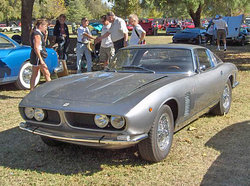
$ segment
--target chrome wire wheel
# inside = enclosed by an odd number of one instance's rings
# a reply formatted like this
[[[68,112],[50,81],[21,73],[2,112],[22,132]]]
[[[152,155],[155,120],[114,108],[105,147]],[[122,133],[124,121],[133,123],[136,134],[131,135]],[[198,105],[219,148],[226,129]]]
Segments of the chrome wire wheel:
[[[163,113],[160,118],[158,122],[157,135],[157,144],[160,150],[162,151],[166,150],[169,145],[170,141],[169,132],[169,118],[168,114],[164,113]]]
[[[223,106],[225,110],[230,106],[231,98],[229,85],[227,84],[226,83],[223,93]]]
[[[23,81],[27,84],[30,84],[30,81],[32,73],[32,66],[28,66],[23,70],[22,77]]]

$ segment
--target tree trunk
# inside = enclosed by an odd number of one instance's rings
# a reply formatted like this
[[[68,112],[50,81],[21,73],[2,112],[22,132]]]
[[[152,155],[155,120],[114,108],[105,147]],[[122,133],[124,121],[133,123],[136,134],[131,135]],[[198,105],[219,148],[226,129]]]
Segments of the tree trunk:
[[[197,7],[197,9],[195,13],[194,10],[190,8],[189,10],[189,14],[193,20],[195,27],[201,27],[201,22],[200,21],[202,9],[202,6],[200,2],[198,9]]]
[[[22,31],[21,36],[22,40],[22,44],[26,45],[30,45],[30,34],[32,27],[32,16],[34,1],[36,0],[22,0],[21,20],[21,25]]]

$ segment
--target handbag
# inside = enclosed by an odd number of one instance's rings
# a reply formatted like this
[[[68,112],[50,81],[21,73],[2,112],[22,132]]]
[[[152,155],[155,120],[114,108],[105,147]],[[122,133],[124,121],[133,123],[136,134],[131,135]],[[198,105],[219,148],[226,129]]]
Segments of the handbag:
[[[48,57],[48,54],[45,47],[43,47],[43,48],[40,52],[41,57],[45,59],[46,58]]]

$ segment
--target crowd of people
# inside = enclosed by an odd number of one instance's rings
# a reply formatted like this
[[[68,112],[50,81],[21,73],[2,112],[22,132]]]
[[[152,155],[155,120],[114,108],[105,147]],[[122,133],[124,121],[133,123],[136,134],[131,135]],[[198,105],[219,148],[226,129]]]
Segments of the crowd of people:
[[[121,18],[117,16],[112,12],[109,12],[101,17],[101,23],[103,24],[103,28],[100,36],[95,38],[91,33],[88,27],[90,23],[86,17],[82,18],[80,27],[77,30],[77,40],[76,53],[77,59],[76,61],[77,73],[81,73],[83,62],[82,58],[84,54],[87,62],[87,72],[92,71],[92,57],[91,53],[90,44],[92,41],[95,44],[100,43],[100,62],[104,64],[104,67],[106,67],[111,59],[120,48],[130,45],[144,44],[146,33],[138,23],[139,20],[136,14],[131,14],[129,17],[129,22],[133,27],[132,35],[130,40],[128,40],[128,30],[125,21]],[[35,89],[34,88],[35,80],[37,76],[39,70],[41,70],[47,81],[51,81],[49,72],[45,61],[46,55],[41,55],[46,53],[45,45],[47,37],[47,30],[48,22],[44,19],[42,20],[37,20],[37,21],[32,31],[31,38],[31,63],[33,64],[31,82],[30,80],[31,90]],[[67,17],[63,14],[61,14],[56,22],[53,33],[55,41],[58,45],[57,51],[59,60],[65,60],[69,45],[69,32],[68,27],[65,22]]]
[[[136,45],[145,44],[146,31],[140,26],[138,16],[134,14],[129,15],[129,24],[133,26],[133,28],[130,40],[128,40],[128,31],[126,23],[123,19],[117,16],[113,12],[109,12],[105,15],[101,16],[101,23],[104,25],[100,36],[95,38],[91,33],[88,27],[90,23],[86,17],[82,18],[80,27],[77,30],[77,41],[76,52],[77,58],[76,63],[77,69],[77,73],[81,73],[83,63],[82,58],[84,54],[87,62],[87,72],[92,71],[92,58],[90,46],[91,41],[95,44],[100,43],[100,62],[104,64],[104,68],[107,66],[110,60],[119,49],[131,45]],[[36,78],[39,70],[42,72],[47,82],[51,80],[49,71],[45,62],[45,58],[47,57],[45,46],[48,30],[47,32],[48,23],[44,18],[36,22],[31,34],[31,48],[30,61],[33,66],[32,69],[32,74],[30,82],[30,89],[33,91]],[[58,48],[58,54],[59,60],[65,60],[69,44],[69,32],[68,27],[65,22],[67,17],[62,13],[58,18],[58,19],[54,28],[54,34]],[[214,18],[208,27],[208,35],[213,35],[213,26],[216,26],[217,30],[217,42],[218,50],[220,50],[220,38],[222,38],[224,45],[224,50],[226,50],[226,34],[228,34],[228,30],[226,22],[222,19],[221,15]]]

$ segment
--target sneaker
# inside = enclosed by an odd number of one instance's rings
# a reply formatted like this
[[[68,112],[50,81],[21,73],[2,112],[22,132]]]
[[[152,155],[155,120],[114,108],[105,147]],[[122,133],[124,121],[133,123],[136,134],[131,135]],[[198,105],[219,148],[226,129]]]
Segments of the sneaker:
[[[220,51],[220,48],[217,48],[217,51]]]
[[[225,52],[227,49],[224,49]]]

